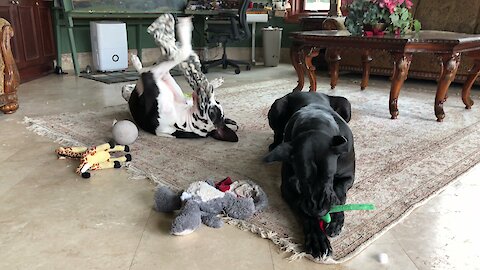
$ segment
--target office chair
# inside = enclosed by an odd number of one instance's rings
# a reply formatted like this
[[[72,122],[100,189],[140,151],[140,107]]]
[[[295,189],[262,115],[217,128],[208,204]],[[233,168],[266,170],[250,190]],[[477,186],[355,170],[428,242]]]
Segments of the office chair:
[[[216,44],[221,43],[223,48],[223,55],[221,59],[206,61],[202,62],[202,71],[207,74],[209,68],[221,65],[224,70],[229,66],[235,67],[235,74],[240,74],[240,65],[246,65],[246,71],[251,69],[250,63],[243,61],[227,59],[226,48],[227,43],[249,39],[251,35],[249,27],[246,21],[246,11],[251,0],[243,0],[238,10],[238,14],[234,14],[222,13],[217,16],[208,17],[206,22],[207,24],[206,34],[208,43],[214,43]]]

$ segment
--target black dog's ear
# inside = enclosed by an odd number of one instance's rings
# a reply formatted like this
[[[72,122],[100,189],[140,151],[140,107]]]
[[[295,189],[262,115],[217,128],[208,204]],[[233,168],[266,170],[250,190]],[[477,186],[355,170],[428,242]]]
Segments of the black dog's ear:
[[[238,142],[238,140],[239,140],[237,135],[234,131],[224,124],[220,127],[212,131],[209,135],[218,140],[226,141],[231,142]]]
[[[346,153],[348,150],[348,143],[347,139],[343,136],[334,136],[332,139],[332,144],[331,148],[334,154],[339,154]]]
[[[289,143],[284,142],[274,148],[270,153],[265,156],[263,160],[268,163],[270,162],[277,161],[287,161],[289,158],[292,148],[291,144]]]

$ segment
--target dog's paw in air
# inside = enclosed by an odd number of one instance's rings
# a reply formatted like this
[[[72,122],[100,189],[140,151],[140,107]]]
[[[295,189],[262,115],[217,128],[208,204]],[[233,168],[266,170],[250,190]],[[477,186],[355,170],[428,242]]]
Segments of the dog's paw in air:
[[[324,260],[328,257],[332,255],[332,250],[330,242],[324,232],[320,228],[318,221],[313,219],[305,223],[309,224],[304,224],[305,228],[304,227],[305,239],[305,251],[310,254],[315,258],[318,258]]]
[[[143,66],[138,56],[136,55],[132,54],[130,58],[132,64],[135,69],[138,73],[142,73]]]
[[[331,222],[327,225],[325,229],[326,233],[329,237],[334,237],[340,234],[341,231],[343,227],[344,221],[344,214],[343,212],[340,212],[336,213],[331,213]]]

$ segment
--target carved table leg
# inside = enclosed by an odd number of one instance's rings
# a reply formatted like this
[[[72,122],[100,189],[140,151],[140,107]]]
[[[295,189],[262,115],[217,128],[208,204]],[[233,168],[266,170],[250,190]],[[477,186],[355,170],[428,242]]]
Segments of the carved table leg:
[[[441,71],[439,76],[436,81],[437,84],[437,86],[440,80],[444,75],[445,74],[444,63],[441,57],[437,57],[439,58],[439,62],[441,67]],[[448,97],[448,93],[446,93],[443,102],[444,104],[447,101]]]
[[[471,109],[471,107],[474,103],[470,95],[471,88],[476,80],[480,73],[480,59],[475,59],[475,61],[474,66],[470,69],[468,77],[463,86],[462,93],[462,99],[466,109]]]
[[[446,100],[447,91],[451,83],[455,77],[459,65],[460,57],[459,53],[454,54],[443,54],[439,56],[442,62],[442,69],[441,76],[439,79],[435,100],[434,107],[435,114],[438,122],[442,122],[445,116],[443,108],[443,104]]]
[[[300,91],[303,89],[304,83],[304,69],[303,60],[304,62],[303,53],[300,44],[296,43],[293,43],[290,49],[290,55],[292,64],[294,67],[297,74],[298,79],[298,83],[296,87],[295,87],[293,91]]]
[[[305,67],[308,73],[310,84],[310,92],[315,92],[316,90],[316,75],[315,70],[316,70],[313,64],[312,63],[312,58],[313,58],[319,55],[319,48],[313,47],[311,47],[306,54],[304,52],[305,57],[304,59]]]
[[[390,93],[389,104],[389,108],[391,116],[391,119],[396,119],[399,113],[398,110],[398,99],[401,88],[407,76],[411,61],[412,57],[412,53],[392,53],[394,61],[394,73],[392,76],[392,81]]]
[[[5,114],[9,114],[13,113],[19,108],[18,99],[16,93],[9,93],[11,94],[6,94],[0,97],[0,103],[4,103],[4,105],[0,106],[0,111],[1,111]]]
[[[0,109],[3,113],[8,114],[15,112],[19,107],[17,95],[17,88],[20,84],[20,80],[18,70],[12,52],[11,47],[10,40],[14,35],[13,28],[9,25],[4,25],[1,30],[1,40],[0,45],[1,55],[0,57],[3,57],[3,63],[4,67],[3,74],[0,74],[0,76],[4,76],[3,80],[3,95],[0,95]]]
[[[363,72],[361,86],[361,90],[364,90],[368,85],[369,78],[370,72],[370,64],[373,59],[372,58],[369,51],[367,50],[365,50],[362,54],[362,58]]]
[[[332,49],[327,49],[326,54],[326,60],[329,65],[331,80],[331,89],[335,88],[337,84],[339,75],[339,65],[341,58],[338,50]]]

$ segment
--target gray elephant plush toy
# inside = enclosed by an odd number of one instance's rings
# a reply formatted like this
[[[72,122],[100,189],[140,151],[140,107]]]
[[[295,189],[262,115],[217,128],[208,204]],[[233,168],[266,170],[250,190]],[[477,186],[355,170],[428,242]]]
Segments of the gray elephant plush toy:
[[[230,177],[216,184],[211,181],[200,181],[192,183],[186,190],[181,193],[176,193],[164,186],[159,186],[156,190],[154,197],[154,209],[160,212],[172,212],[176,210],[180,210],[172,224],[171,233],[175,235],[185,235],[191,233],[197,229],[202,223],[210,227],[217,228],[222,226],[223,222],[219,214],[224,214],[230,217],[243,220],[249,218],[259,211],[265,208],[268,202],[265,192],[256,184],[248,180],[231,182]]]

